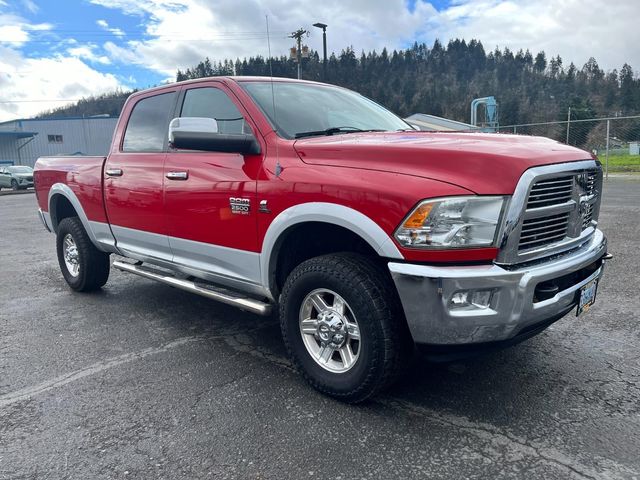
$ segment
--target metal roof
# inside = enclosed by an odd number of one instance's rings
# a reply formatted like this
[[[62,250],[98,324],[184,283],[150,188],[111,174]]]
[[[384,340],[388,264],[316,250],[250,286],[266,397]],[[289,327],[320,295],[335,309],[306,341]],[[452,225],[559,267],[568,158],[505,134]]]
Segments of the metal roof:
[[[36,132],[14,131],[0,131],[0,136],[10,137],[14,137],[18,139],[34,137],[39,134]]]
[[[61,117],[41,118],[23,118],[0,122],[0,126],[19,122],[27,122],[50,121],[80,120],[94,120],[115,119],[119,118],[118,116],[100,115],[96,115],[92,116],[84,116],[86,117],[78,116]]]
[[[479,130],[478,127],[469,124],[427,114],[417,113],[405,118],[405,121],[420,128],[420,130],[431,131],[460,131]]]

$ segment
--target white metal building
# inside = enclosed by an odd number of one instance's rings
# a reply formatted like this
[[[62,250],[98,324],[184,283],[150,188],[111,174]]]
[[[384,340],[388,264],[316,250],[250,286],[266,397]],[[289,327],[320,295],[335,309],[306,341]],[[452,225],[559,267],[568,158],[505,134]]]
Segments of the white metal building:
[[[38,157],[50,155],[107,155],[117,121],[117,117],[97,116],[95,117],[75,117],[44,119],[21,119],[0,123],[0,164],[9,164],[33,166]]]

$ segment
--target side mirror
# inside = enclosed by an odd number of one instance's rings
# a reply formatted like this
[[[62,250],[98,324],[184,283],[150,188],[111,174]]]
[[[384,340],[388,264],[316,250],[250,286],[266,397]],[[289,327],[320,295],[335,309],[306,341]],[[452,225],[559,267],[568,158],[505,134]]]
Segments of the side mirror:
[[[191,117],[179,117],[172,120],[169,125],[169,144],[171,148],[179,149],[248,154],[260,154],[260,145],[254,136],[250,134],[229,134],[219,133],[217,122],[213,118]]]

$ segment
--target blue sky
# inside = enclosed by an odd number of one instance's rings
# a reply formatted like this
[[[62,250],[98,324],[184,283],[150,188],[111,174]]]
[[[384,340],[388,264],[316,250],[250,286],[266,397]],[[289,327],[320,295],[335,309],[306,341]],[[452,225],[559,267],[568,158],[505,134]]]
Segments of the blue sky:
[[[89,43],[100,45],[109,40],[121,46],[131,39],[145,39],[145,26],[149,20],[149,15],[127,15],[121,10],[110,8],[80,0],[33,0],[29,2],[16,1],[12,2],[14,8],[20,15],[34,23],[46,23],[52,25],[51,30],[45,30],[32,35],[33,39],[24,45],[23,50],[26,56],[33,58],[53,56],[63,51],[60,41],[75,39],[80,45]],[[99,62],[90,62],[97,71],[115,74],[124,84],[143,88],[160,82],[166,77],[157,72],[122,62],[116,62],[106,65]],[[118,36],[95,23],[101,20],[105,21],[109,27],[119,29],[127,34]],[[35,9],[28,6],[35,5]]]
[[[329,50],[338,52],[348,44],[359,50],[406,47],[416,41],[431,44],[436,37],[446,43],[450,38],[480,39],[488,50],[497,46],[517,49],[545,50],[548,56],[560,54],[567,65],[572,60],[580,67],[592,54],[605,69],[620,68],[625,61],[640,69],[640,5],[637,0],[474,0],[312,0],[119,0],[0,0],[0,120],[30,116],[74,99],[120,89],[143,88],[174,79],[177,70],[193,66],[207,55],[214,60],[266,54],[265,14],[269,16],[272,52],[276,55],[285,54],[291,45],[288,33],[302,26],[312,31],[306,42],[312,48],[321,49],[321,32],[310,25],[319,21],[327,23]]]

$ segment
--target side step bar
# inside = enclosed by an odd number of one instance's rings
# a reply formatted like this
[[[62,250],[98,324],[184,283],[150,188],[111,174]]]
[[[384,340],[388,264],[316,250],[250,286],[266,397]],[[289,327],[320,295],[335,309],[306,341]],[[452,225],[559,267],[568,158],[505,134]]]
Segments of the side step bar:
[[[239,308],[256,314],[265,316],[270,315],[272,308],[271,304],[250,298],[232,295],[229,291],[222,292],[198,286],[194,281],[179,279],[161,272],[155,272],[148,268],[144,268],[139,265],[118,261],[114,261],[113,265],[116,269],[134,274],[166,284],[174,287],[183,290]]]

